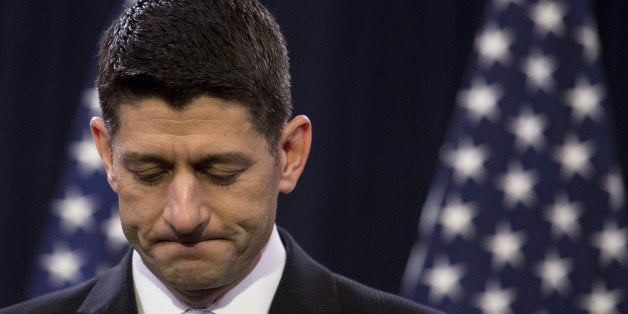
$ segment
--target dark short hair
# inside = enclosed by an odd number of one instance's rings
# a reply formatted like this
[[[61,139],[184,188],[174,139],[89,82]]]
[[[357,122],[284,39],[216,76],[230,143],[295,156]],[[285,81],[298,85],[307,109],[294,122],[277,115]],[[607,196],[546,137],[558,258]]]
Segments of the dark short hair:
[[[198,96],[205,95],[237,102],[245,106],[252,123],[260,134],[264,135],[272,152],[276,152],[278,139],[292,109],[291,103],[289,65],[285,41],[273,16],[256,0],[139,0],[134,6],[124,11],[103,35],[99,53],[98,88],[103,117],[113,141],[119,126],[119,108],[122,102],[131,101],[149,97],[159,97],[168,103],[173,109],[182,110]]]

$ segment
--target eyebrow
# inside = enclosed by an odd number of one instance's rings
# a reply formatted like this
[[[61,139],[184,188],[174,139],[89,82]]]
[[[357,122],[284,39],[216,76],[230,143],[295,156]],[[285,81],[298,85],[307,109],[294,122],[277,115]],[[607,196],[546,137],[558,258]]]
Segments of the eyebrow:
[[[157,155],[153,154],[142,153],[132,152],[125,152],[122,157],[122,164],[126,166],[134,164],[151,163],[166,163],[167,161],[163,158]]]
[[[200,165],[204,165],[220,163],[227,164],[237,164],[243,166],[250,166],[254,163],[253,159],[250,155],[242,153],[236,152],[226,152],[228,153],[213,154],[204,156],[197,160],[193,162],[193,164]]]
[[[247,167],[252,165],[254,163],[254,159],[250,155],[238,152],[225,152],[227,153],[209,154],[192,161],[192,164],[201,166],[205,165],[221,163],[228,164],[235,164]],[[171,162],[164,158],[158,155],[149,153],[128,152],[123,154],[122,159],[122,164],[126,166],[137,164],[153,163],[162,164],[170,164]]]

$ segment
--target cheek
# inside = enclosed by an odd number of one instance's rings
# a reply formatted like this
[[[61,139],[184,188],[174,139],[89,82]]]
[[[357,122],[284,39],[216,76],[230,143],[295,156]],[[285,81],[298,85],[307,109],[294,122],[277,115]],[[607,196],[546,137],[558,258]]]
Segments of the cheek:
[[[224,205],[232,207],[231,212],[239,218],[247,223],[249,227],[255,229],[266,228],[270,225],[274,224],[278,196],[277,185],[273,183],[274,178],[267,177],[260,180],[245,182],[239,190],[232,192]]]
[[[118,196],[119,200],[119,208],[123,230],[128,237],[137,232],[144,232],[150,230],[157,220],[161,217],[163,208],[161,198],[158,193],[150,192],[132,185],[132,184],[119,186]]]

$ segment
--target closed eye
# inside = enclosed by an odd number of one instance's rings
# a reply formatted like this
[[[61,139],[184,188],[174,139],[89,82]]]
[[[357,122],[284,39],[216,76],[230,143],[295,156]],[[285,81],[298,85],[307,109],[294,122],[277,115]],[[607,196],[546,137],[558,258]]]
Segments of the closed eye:
[[[227,186],[235,183],[244,170],[245,169],[237,170],[227,170],[211,167],[204,170],[200,171],[203,177],[212,183],[222,186]]]
[[[129,170],[133,175],[136,181],[148,185],[153,185],[158,183],[169,171],[160,167],[154,167],[149,169],[139,170]]]

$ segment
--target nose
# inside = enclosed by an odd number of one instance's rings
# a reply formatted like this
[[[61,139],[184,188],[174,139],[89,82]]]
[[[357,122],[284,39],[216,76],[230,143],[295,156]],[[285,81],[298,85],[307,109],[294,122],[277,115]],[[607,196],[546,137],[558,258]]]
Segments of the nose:
[[[180,170],[173,178],[166,191],[166,203],[163,214],[163,217],[170,228],[180,236],[193,234],[201,231],[204,226],[209,222],[210,214],[208,209],[204,204],[204,199],[202,187],[194,174]]]

